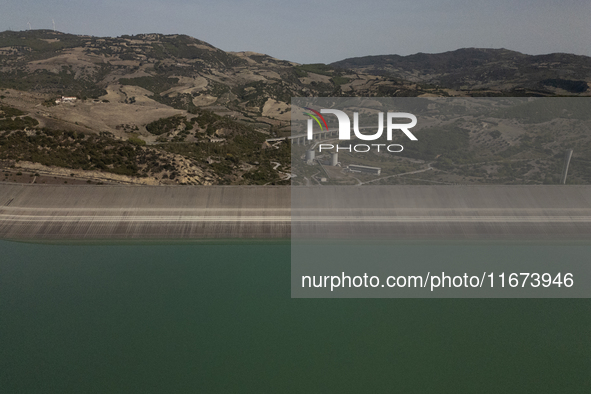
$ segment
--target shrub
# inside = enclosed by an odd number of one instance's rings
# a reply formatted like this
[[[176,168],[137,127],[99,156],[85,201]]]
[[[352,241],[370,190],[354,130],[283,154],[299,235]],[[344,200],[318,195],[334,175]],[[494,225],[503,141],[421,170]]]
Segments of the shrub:
[[[137,146],[145,146],[147,142],[138,137],[133,136],[128,139],[128,141],[131,143]]]
[[[159,119],[148,124],[146,126],[147,131],[155,135],[159,135],[167,133],[175,129],[184,121],[186,121],[186,118],[177,115],[171,117]]]

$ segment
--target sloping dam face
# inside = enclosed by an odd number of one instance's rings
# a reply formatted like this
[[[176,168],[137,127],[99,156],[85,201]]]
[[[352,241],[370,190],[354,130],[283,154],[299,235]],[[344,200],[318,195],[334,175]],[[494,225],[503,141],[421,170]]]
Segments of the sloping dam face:
[[[535,239],[591,239],[591,186],[512,186],[498,185],[476,186],[406,186],[337,187],[294,188],[292,194],[292,239],[338,238],[345,239],[423,239],[428,238],[451,239],[512,239],[516,238]]]
[[[232,238],[388,238],[468,238],[544,238],[591,239],[591,186],[395,186],[345,187],[199,186],[101,186],[19,185],[0,183],[0,239],[173,239]]]
[[[13,185],[0,184],[0,237],[11,239],[136,239],[247,238],[287,238],[290,234],[290,187],[209,187],[173,186],[169,187]]]

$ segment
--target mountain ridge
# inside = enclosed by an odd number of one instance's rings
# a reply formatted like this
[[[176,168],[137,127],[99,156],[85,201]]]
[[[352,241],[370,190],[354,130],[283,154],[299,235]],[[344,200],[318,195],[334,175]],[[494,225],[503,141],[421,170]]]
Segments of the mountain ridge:
[[[421,53],[406,56],[396,55],[380,55],[350,58],[331,63],[332,66],[355,70],[374,75],[381,75],[405,79],[411,81],[438,85],[446,88],[467,90],[488,89],[503,91],[522,89],[527,89],[544,94],[579,94],[589,92],[589,83],[591,83],[591,57],[565,53],[555,53],[540,55],[528,55],[507,49],[471,48],[461,48],[456,50],[433,54]]]

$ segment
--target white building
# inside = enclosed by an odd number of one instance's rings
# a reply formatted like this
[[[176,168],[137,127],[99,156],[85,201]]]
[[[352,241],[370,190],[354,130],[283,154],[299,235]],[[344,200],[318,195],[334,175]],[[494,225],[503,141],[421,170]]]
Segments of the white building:
[[[58,104],[64,102],[75,102],[77,99],[77,97],[66,96],[62,96],[61,98],[55,100],[55,103]]]
[[[380,175],[381,173],[381,168],[361,165],[356,165],[352,164],[348,166],[349,171],[354,172],[360,172],[372,174],[376,175]]]

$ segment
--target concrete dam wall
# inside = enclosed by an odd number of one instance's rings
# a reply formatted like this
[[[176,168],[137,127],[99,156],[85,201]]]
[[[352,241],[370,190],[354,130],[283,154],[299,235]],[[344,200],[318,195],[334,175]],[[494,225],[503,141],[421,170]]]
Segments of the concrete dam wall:
[[[411,239],[435,238],[444,239],[487,239],[504,238],[591,239],[591,186],[374,186],[352,187],[198,186],[117,186],[20,185],[0,183],[0,238],[38,240],[63,239],[198,239],[221,238],[366,238]]]
[[[131,186],[81,186],[11,185],[1,184],[0,189],[0,237],[12,239],[162,239],[221,238],[287,238],[290,233],[290,192],[288,187],[209,187],[173,186],[169,187]]]

